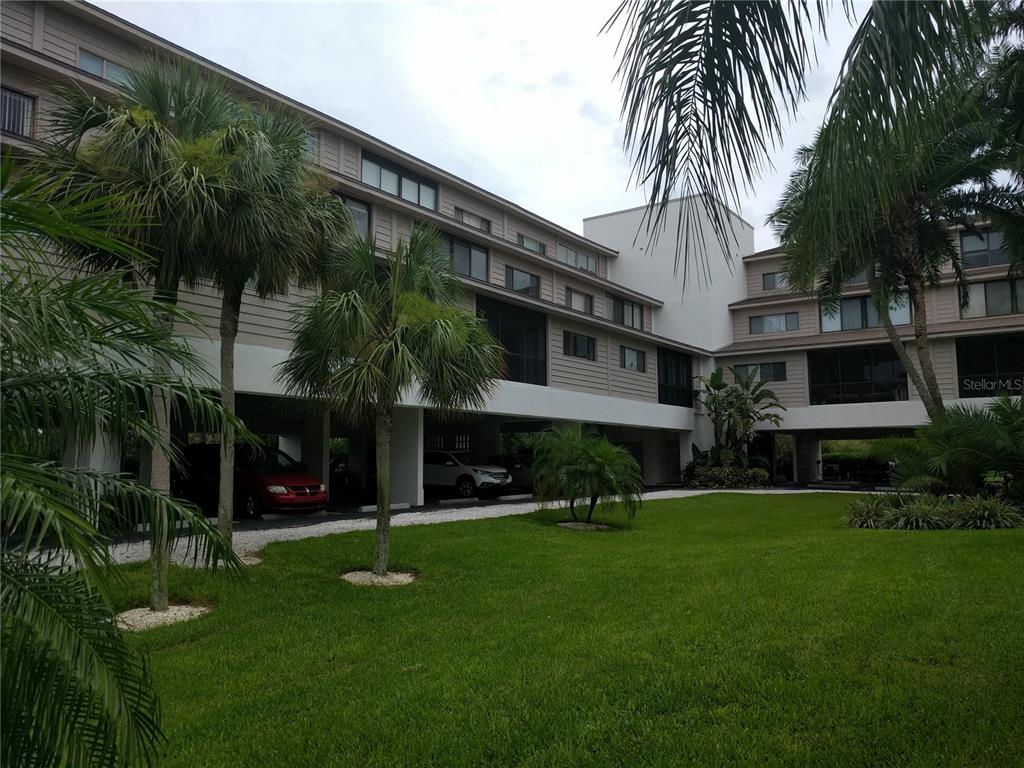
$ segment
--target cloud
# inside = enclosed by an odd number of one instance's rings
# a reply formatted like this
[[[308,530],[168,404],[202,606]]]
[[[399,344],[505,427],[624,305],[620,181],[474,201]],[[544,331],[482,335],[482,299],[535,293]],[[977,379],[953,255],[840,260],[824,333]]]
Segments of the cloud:
[[[571,73],[567,71],[561,71],[552,76],[548,81],[550,86],[557,87],[567,87],[573,85],[573,79]]]
[[[578,111],[581,117],[603,127],[612,123],[612,118],[592,101],[588,99],[581,104]]]

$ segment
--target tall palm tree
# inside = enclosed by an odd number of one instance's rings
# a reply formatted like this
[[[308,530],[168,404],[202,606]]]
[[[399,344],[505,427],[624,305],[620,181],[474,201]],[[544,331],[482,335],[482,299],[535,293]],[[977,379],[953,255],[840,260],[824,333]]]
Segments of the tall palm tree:
[[[223,81],[184,59],[172,64],[148,58],[128,71],[118,96],[103,99],[74,86],[58,90],[59,103],[50,116],[57,146],[44,168],[59,164],[62,176],[73,186],[92,180],[100,182],[101,193],[119,192],[143,218],[129,235],[150,258],[138,270],[167,310],[163,321],[171,327],[180,285],[191,286],[205,276],[208,255],[204,247],[219,219],[218,180],[223,178],[223,160],[214,148],[236,115],[236,103]],[[150,486],[166,493],[170,486],[170,454],[163,447],[169,443],[171,405],[162,393],[155,389],[152,416],[161,440],[151,447]],[[170,531],[157,520],[158,532],[151,551],[151,608],[166,611]],[[118,254],[88,253],[91,263],[98,268],[125,266]],[[150,363],[154,375],[167,374],[170,362],[157,354]]]
[[[537,495],[542,502],[566,501],[572,519],[577,520],[576,505],[584,501],[588,503],[586,521],[590,523],[598,503],[620,502],[624,507],[628,517],[633,518],[640,507],[644,485],[640,467],[636,460],[626,449],[614,445],[602,436],[586,431],[578,423],[556,427],[535,437],[532,442],[534,450],[534,470]]]
[[[734,367],[729,367],[735,382],[729,389],[727,413],[728,432],[730,443],[734,451],[739,457],[740,464],[745,467],[749,465],[749,448],[756,434],[756,426],[761,423],[769,423],[779,427],[782,420],[779,411],[786,410],[766,381],[761,380],[757,370],[752,369],[743,374]]]
[[[1005,248],[1014,266],[1024,265],[1024,185],[1011,177],[1004,178],[1020,148],[1003,140],[1001,112],[986,105],[985,76],[974,73],[948,85],[946,90],[917,118],[932,125],[937,137],[932,143],[903,145],[904,136],[894,135],[877,151],[873,173],[886,176],[891,191],[887,211],[878,202],[867,211],[874,216],[840,215],[864,203],[847,197],[847,190],[862,187],[863,181],[846,177],[847,167],[829,168],[831,158],[814,146],[800,152],[799,165],[769,221],[773,223],[786,255],[786,268],[792,287],[802,291],[818,290],[825,307],[837,305],[845,284],[856,274],[866,274],[873,301],[888,338],[932,419],[941,418],[943,403],[929,345],[926,288],[937,286],[945,267],[951,264],[959,287],[962,307],[969,303],[969,287],[954,240],[956,224],[975,232],[981,223],[996,223],[1007,235]],[[910,356],[892,321],[889,308],[905,294],[910,304],[916,359]],[[832,201],[827,209],[817,202],[825,196]]]
[[[377,475],[377,519],[373,573],[386,574],[389,556],[390,500],[390,462],[393,415],[403,395],[418,387],[421,401],[443,413],[482,407],[504,367],[503,352],[482,321],[458,307],[456,301],[461,288],[434,229],[416,224],[407,243],[403,241],[383,259],[379,259],[373,239],[355,237],[340,256],[337,273],[323,293],[299,313],[294,323],[294,347],[280,374],[293,393],[326,400],[334,411],[351,423],[374,423]]]
[[[312,284],[329,270],[331,257],[342,245],[351,228],[347,211],[339,196],[333,194],[312,168],[306,143],[306,127],[298,117],[275,111],[239,108],[235,118],[215,144],[214,152],[222,158],[224,182],[218,191],[218,226],[214,227],[206,250],[211,256],[207,271],[221,292],[220,335],[220,375],[222,403],[228,412],[235,415],[234,357],[243,292],[250,283],[261,298],[286,293],[290,283]],[[230,425],[221,437],[218,526],[222,535],[231,542],[233,522],[235,437]]]
[[[716,239],[726,253],[733,236],[726,203],[738,207],[740,190],[753,185],[806,96],[807,77],[816,62],[814,35],[823,29],[834,4],[823,0],[753,0],[733,2],[710,0],[623,0],[604,29],[620,28],[622,115],[626,124],[624,144],[634,157],[634,178],[649,191],[647,222],[654,237],[660,231],[671,197],[684,195],[677,225],[676,264],[690,259],[693,250],[706,263],[700,216],[708,216]],[[850,44],[831,97],[818,150],[844,168],[844,175],[861,181],[860,187],[846,191],[874,212],[876,199],[886,213],[890,200],[887,178],[870,172],[877,145],[897,133],[909,142],[927,143],[934,137],[932,125],[906,120],[933,102],[943,83],[976,65],[992,35],[1005,35],[1008,28],[989,3],[937,2],[899,2],[876,0],[867,7]],[[855,6],[843,4],[849,16]]]
[[[114,622],[107,590],[111,578],[107,533],[126,518],[133,523],[163,519],[188,526],[196,546],[195,557],[208,564],[240,565],[230,549],[199,511],[122,476],[60,465],[53,457],[71,440],[88,440],[100,433],[139,436],[146,444],[172,449],[150,420],[158,391],[216,429],[223,423],[218,404],[189,381],[204,370],[187,346],[169,334],[163,318],[167,307],[144,291],[130,286],[123,271],[71,277],[53,259],[64,249],[96,250],[134,260],[144,256],[109,233],[135,223],[131,201],[77,185],[71,195],[55,193],[70,180],[49,176],[46,180],[22,169],[16,179],[8,156],[0,172],[0,291],[0,366],[3,401],[0,437],[0,657],[3,673],[0,683],[0,761],[5,765],[127,766],[153,763],[162,737],[158,705],[145,659],[127,647]],[[155,355],[169,360],[177,373],[154,372],[148,364]],[[175,321],[190,322],[186,313],[171,309]]]

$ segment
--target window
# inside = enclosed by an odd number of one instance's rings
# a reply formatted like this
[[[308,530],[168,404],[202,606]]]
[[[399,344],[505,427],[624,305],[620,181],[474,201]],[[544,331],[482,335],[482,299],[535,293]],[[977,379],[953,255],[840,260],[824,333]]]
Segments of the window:
[[[962,309],[962,318],[971,318],[1024,313],[1024,280],[1016,279],[997,281],[990,281],[969,286],[970,304],[967,309]]]
[[[638,350],[624,346],[620,346],[620,367],[624,369],[640,372],[646,372],[646,354],[643,350]]]
[[[309,155],[314,161],[319,161],[319,143],[320,137],[319,133],[307,131],[306,134],[306,148]]]
[[[568,287],[566,289],[566,305],[570,308],[576,311],[592,315],[594,311],[593,308],[593,296]]]
[[[518,244],[522,247],[535,253],[542,255],[546,255],[546,244],[543,243],[533,238],[518,232]]]
[[[866,347],[832,350],[808,351],[810,405],[898,401],[908,400],[909,394],[905,369],[892,348],[887,345],[878,347]]]
[[[991,397],[1003,392],[1016,396],[1024,395],[1024,333],[994,336],[961,338],[956,341],[959,397],[963,398],[982,397]]]
[[[787,377],[785,362],[739,365],[735,366],[736,377],[744,379],[753,373],[755,382],[785,382]]]
[[[663,348],[658,348],[657,372],[658,378],[658,403],[684,407],[693,407],[692,368],[692,356],[675,350]]]
[[[789,287],[788,280],[785,274],[778,272],[766,272],[762,274],[763,290],[785,289]]]
[[[370,207],[367,203],[342,196],[342,199],[348,211],[357,234],[362,237],[366,237],[369,235],[370,215]]]
[[[563,349],[564,355],[593,361],[596,360],[596,338],[584,335],[565,331],[563,338]]]
[[[408,170],[364,151],[362,162],[361,181],[388,194],[400,197],[410,203],[433,210],[437,208],[437,188],[435,183]]]
[[[589,272],[597,274],[598,270],[598,262],[597,257],[587,254],[579,252],[565,245],[560,243],[557,250],[557,260],[570,266]]]
[[[1008,254],[1003,245],[1003,237],[1001,232],[989,230],[977,234],[962,232],[960,238],[962,264],[964,268],[974,268],[1008,264]]]
[[[491,221],[478,215],[464,210],[464,209],[456,207],[454,211],[456,219],[483,232],[491,233]]]
[[[478,280],[486,282],[488,278],[488,253],[487,249],[447,233],[441,233],[440,237],[443,250],[447,251],[451,257],[454,271],[459,274]]]
[[[799,312],[790,312],[769,315],[757,316],[751,316],[749,319],[749,330],[751,334],[773,333],[777,332],[790,331],[799,329]]]
[[[869,296],[843,298],[837,308],[829,309],[822,305],[820,309],[821,328],[822,332],[854,330],[881,327],[882,323],[878,315],[874,302]],[[894,325],[905,325],[911,323],[911,313],[909,301],[904,294],[893,300],[890,306],[890,319]]]
[[[516,292],[537,298],[540,298],[540,277],[536,275],[520,270],[510,266],[506,266],[506,280],[505,287]]]
[[[79,49],[79,69],[117,84],[126,84],[128,77],[128,70],[121,65],[85,50]]]
[[[613,322],[633,328],[643,329],[643,306],[637,303],[617,297],[612,297],[612,318]]]
[[[4,88],[0,94],[0,128],[3,132],[25,137],[30,137],[32,133],[35,101],[33,97],[11,90]]]
[[[492,334],[504,348],[506,368],[504,379],[538,385],[546,385],[546,369],[547,335],[546,316],[541,313],[482,296],[477,296],[477,312],[487,322]]]

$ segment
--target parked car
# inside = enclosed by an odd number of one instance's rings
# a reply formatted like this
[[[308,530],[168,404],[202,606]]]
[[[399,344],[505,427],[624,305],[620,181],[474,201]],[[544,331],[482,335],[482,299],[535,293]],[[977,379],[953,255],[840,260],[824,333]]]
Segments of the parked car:
[[[504,468],[509,472],[511,480],[511,487],[533,493],[534,487],[534,475],[531,460],[527,456],[512,454],[498,454],[487,457],[486,461],[490,464]]]
[[[326,486],[320,478],[310,473],[304,465],[277,448],[237,445],[236,450],[234,507],[237,516],[255,518],[266,512],[313,511],[326,509],[328,499]],[[184,451],[183,464],[172,478],[172,490],[175,495],[195,503],[210,517],[217,514],[219,487],[220,446],[216,444],[189,445]]]
[[[424,486],[452,489],[459,498],[472,498],[480,492],[493,492],[507,489],[511,483],[509,471],[500,466],[474,461],[468,454],[459,452],[427,451],[424,455]]]

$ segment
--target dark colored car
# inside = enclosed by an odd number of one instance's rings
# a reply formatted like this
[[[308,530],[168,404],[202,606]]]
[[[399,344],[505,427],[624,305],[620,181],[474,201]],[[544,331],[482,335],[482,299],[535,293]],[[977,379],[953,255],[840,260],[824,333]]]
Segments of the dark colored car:
[[[307,467],[276,448],[239,445],[236,449],[234,502],[236,515],[257,518],[264,512],[314,511],[326,508],[328,499],[325,483],[318,477],[308,472]],[[185,450],[183,466],[172,479],[172,490],[175,495],[196,503],[209,517],[217,514],[219,483],[220,447],[216,444],[189,445]]]

